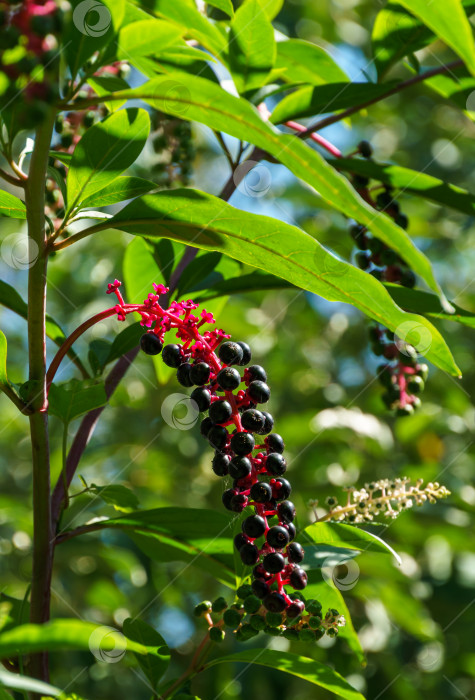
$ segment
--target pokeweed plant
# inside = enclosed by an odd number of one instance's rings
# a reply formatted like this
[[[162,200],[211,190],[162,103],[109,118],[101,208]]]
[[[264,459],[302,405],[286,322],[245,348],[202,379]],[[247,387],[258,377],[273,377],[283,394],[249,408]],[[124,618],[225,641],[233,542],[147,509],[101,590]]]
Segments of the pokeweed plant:
[[[453,376],[461,375],[445,339],[430,319],[434,317],[463,322],[466,313],[446,301],[429,261],[409,237],[410,223],[396,201],[401,190],[467,211],[473,207],[473,196],[431,177],[430,189],[423,174],[374,162],[370,143],[361,141],[346,158],[320,131],[394,94],[424,83],[437,90],[437,76],[471,79],[475,74],[475,52],[470,24],[462,8],[447,26],[441,5],[407,7],[420,25],[419,40],[393,45],[376,19],[374,47],[387,43],[384,60],[378,59],[379,82],[352,83],[328,53],[312,43],[278,36],[272,23],[283,3],[255,0],[210,2],[204,10],[192,1],[75,0],[71,3],[1,1],[0,84],[2,170],[1,215],[26,222],[29,244],[21,265],[28,270],[28,299],[2,280],[0,303],[27,318],[29,373],[20,386],[6,378],[6,337],[1,334],[0,388],[29,421],[32,448],[33,552],[31,581],[22,603],[9,602],[0,639],[0,654],[13,679],[0,682],[36,695],[59,694],[49,683],[48,654],[58,649],[128,650],[134,653],[155,697],[190,697],[189,680],[216,664],[242,661],[278,668],[350,700],[363,697],[335,671],[306,656],[260,647],[206,660],[214,645],[224,639],[227,628],[239,643],[264,633],[294,641],[315,641],[351,623],[341,595],[334,590],[335,607],[325,607],[305,591],[312,560],[305,557],[304,545],[338,544],[342,549],[387,551],[384,542],[356,526],[379,515],[392,517],[412,505],[448,495],[439,484],[409,486],[405,480],[375,482],[349,494],[345,506],[330,498],[327,512],[306,528],[297,529],[282,436],[273,431],[273,418],[263,407],[271,396],[265,369],[251,362],[252,348],[215,327],[214,314],[180,292],[188,274],[203,297],[211,299],[243,291],[295,287],[355,307],[378,325],[371,328],[371,348],[386,361],[377,372],[386,389],[385,403],[400,416],[413,412],[429,370],[425,360]],[[214,450],[212,470],[225,480],[226,538],[219,530],[220,520],[193,512],[200,545],[179,537],[198,556],[218,536],[227,555],[238,552],[237,579],[225,580],[235,593],[197,605],[196,614],[205,620],[205,635],[180,679],[163,681],[170,655],[162,637],[142,620],[126,620],[121,632],[77,620],[49,620],[54,553],[57,545],[94,531],[115,527],[159,538],[178,527],[175,509],[140,511],[64,529],[61,519],[73,495],[68,492],[99,416],[140,349],[149,355],[160,355],[190,394],[193,411],[206,412],[200,431]],[[117,280],[107,287],[118,303],[83,322],[67,337],[46,311],[49,257],[68,255],[76,243],[112,228],[159,244],[156,279],[140,280],[154,289],[142,303],[126,303]],[[302,229],[279,220],[238,209],[227,203],[245,178],[262,161],[279,163],[316,192],[324,203],[347,217],[357,250],[355,265],[339,258]],[[191,125],[195,122],[210,128],[230,166],[229,177],[218,196],[188,187],[194,152]],[[122,323],[129,314],[139,314],[140,326],[122,330],[107,353],[90,352],[91,373],[72,345],[97,322],[114,316]],[[457,60],[433,67],[416,67],[416,73],[403,81],[386,81],[386,72],[405,55],[439,39],[457,54]],[[50,486],[49,414],[64,423],[63,466],[56,485]],[[148,179],[127,174],[149,142],[157,160]],[[56,371],[66,355],[82,377],[67,383],[55,382]],[[212,273],[222,255],[248,267],[245,274]],[[14,262],[16,238],[2,243],[2,260]],[[168,241],[186,245],[182,259],[174,266]],[[84,417],[68,451],[68,423],[80,415]],[[46,334],[60,347],[53,359],[46,358]],[[225,70],[232,79],[232,92],[221,79]],[[18,611],[30,606],[29,625]],[[104,368],[114,361],[114,366],[104,380]],[[219,255],[197,256],[198,249]],[[416,288],[425,283],[431,294]]]

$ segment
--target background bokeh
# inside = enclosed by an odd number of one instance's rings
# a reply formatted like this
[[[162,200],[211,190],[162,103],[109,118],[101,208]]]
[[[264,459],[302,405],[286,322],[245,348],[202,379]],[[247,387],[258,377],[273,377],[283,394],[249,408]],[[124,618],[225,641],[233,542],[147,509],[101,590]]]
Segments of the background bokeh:
[[[277,290],[212,301],[220,327],[252,345],[255,360],[266,367],[272,389],[270,409],[286,442],[300,527],[314,519],[307,501],[338,494],[341,487],[386,477],[407,476],[441,481],[453,492],[447,501],[406,513],[386,527],[375,528],[402,555],[401,567],[391,558],[370,553],[356,558],[360,573],[344,595],[367,656],[367,667],[361,666],[343,638],[322,640],[314,647],[295,642],[291,649],[332,665],[370,700],[475,698],[475,650],[472,639],[475,614],[474,483],[473,330],[450,322],[439,323],[465,376],[459,382],[432,367],[421,409],[412,417],[394,420],[380,402],[381,387],[374,378],[377,361],[367,350],[367,321],[349,306],[328,302],[298,290]],[[179,390],[175,380],[155,371],[150,358],[139,355],[104,413],[78,471],[91,484],[121,483],[133,489],[143,509],[171,505],[221,509],[222,481],[210,471],[210,449],[200,437],[198,424],[186,430],[170,427],[160,411],[166,395]],[[58,547],[53,585],[53,615],[78,617],[118,626],[126,617],[138,615],[157,628],[173,649],[173,669],[177,676],[203,630],[192,614],[195,603],[225,592],[212,578],[194,567],[148,560],[124,534],[106,532],[75,539]],[[422,85],[384,101],[351,121],[333,126],[323,132],[347,154],[362,137],[373,143],[376,160],[393,162],[427,172],[469,189],[473,188],[475,127],[462,112]],[[25,593],[31,565],[31,469],[27,422],[2,394],[0,398],[0,571],[2,592],[21,598]],[[104,292],[108,281],[123,277],[123,258],[132,236],[106,231],[57,255],[50,263],[48,310],[68,332],[109,302]],[[344,0],[332,1],[288,0],[275,23],[287,33],[326,46],[354,80],[374,76],[369,35],[379,3]],[[447,296],[468,310],[475,310],[475,226],[472,218],[403,194],[398,201],[410,218],[409,233],[432,260]],[[351,259],[352,245],[343,216],[324,207],[316,194],[291,177],[281,166],[264,163],[260,171],[250,174],[231,201],[235,206],[294,222],[344,258]],[[257,698],[261,700],[326,698],[329,694],[299,680],[263,668],[225,665],[211,670],[195,681],[194,690],[200,698]],[[94,661],[89,653],[57,656],[54,683],[90,698],[150,698],[150,694],[132,657],[114,665]],[[227,176],[227,162],[206,127],[195,126],[193,133],[196,150],[191,185],[217,194]],[[25,323],[11,312],[0,309],[0,326],[7,336],[9,377],[18,384],[26,379]],[[61,524],[79,524],[97,516],[117,514],[112,507],[88,495],[74,499]],[[112,320],[96,327],[77,344],[77,351],[86,359],[91,340],[112,340],[121,327]],[[0,260],[1,276],[25,297],[27,274]],[[52,463],[56,477],[61,466],[61,424],[52,417]],[[436,43],[419,55],[428,66],[447,59],[447,52]],[[150,177],[154,152],[148,147],[136,167],[136,173]],[[18,231],[18,221],[0,221],[1,238]],[[139,279],[134,290],[148,293],[153,279]],[[290,648],[288,640],[270,640],[274,649]],[[67,364],[59,377],[64,380],[76,375]],[[409,75],[401,65],[392,72],[395,77]],[[71,492],[83,490],[77,476]],[[226,640],[224,649],[229,652],[233,641]]]

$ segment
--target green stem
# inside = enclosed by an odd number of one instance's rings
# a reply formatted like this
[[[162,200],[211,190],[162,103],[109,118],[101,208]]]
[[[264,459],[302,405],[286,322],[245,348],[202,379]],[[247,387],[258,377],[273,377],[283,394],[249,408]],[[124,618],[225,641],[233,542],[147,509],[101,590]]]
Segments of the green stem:
[[[50,599],[50,586],[53,556],[53,543],[50,506],[50,468],[47,414],[44,410],[46,399],[45,313],[46,309],[46,269],[47,263],[45,225],[45,182],[49,150],[55,118],[55,111],[51,110],[37,130],[25,191],[30,255],[32,260],[28,280],[28,333],[29,355],[29,379],[31,383],[31,393],[28,403],[34,412],[30,417],[30,428],[32,447],[33,485],[33,566],[31,586],[31,603],[30,622],[43,623],[49,619]],[[30,674],[45,681],[49,679],[47,654],[40,653],[32,656]]]

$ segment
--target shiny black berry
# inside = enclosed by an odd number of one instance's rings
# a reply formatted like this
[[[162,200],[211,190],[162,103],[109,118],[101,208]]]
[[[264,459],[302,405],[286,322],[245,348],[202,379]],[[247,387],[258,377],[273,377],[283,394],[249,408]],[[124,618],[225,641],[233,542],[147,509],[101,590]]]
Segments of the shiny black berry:
[[[305,604],[301,601],[295,599],[286,609],[286,614],[288,618],[292,619],[297,617],[302,614],[305,609]]]
[[[276,549],[281,549],[285,547],[289,542],[289,534],[287,530],[282,526],[277,525],[270,528],[267,533],[266,538],[268,545]]]
[[[292,523],[287,523],[286,526],[285,526],[289,534],[289,539],[290,541],[294,539],[296,535],[296,528],[294,524]]]
[[[211,402],[211,396],[209,391],[203,387],[197,387],[191,394],[191,399],[196,402],[199,411],[203,412],[209,409]]]
[[[275,433],[270,433],[265,439],[265,443],[269,451],[277,453],[283,453],[285,446],[283,439],[279,434]]]
[[[248,388],[247,393],[251,400],[255,403],[265,403],[269,400],[270,396],[270,390],[267,384],[259,380],[255,380],[250,383]]]
[[[286,461],[282,455],[278,453],[272,453],[267,456],[266,463],[265,461],[267,472],[275,476],[280,476],[284,474],[287,468]]]
[[[307,585],[307,575],[305,571],[299,567],[296,567],[290,575],[290,585],[297,590],[303,590]]]
[[[358,145],[358,150],[361,155],[365,158],[371,158],[373,151],[373,149],[371,145],[368,141],[364,140],[362,140]]]
[[[247,537],[242,533],[238,533],[233,539],[234,547],[239,551],[244,545],[249,543],[249,541]]]
[[[213,424],[210,418],[208,417],[207,417],[201,422],[200,427],[200,432],[203,437],[207,437],[210,430],[213,426]]]
[[[265,581],[257,579],[252,582],[251,586],[254,594],[261,599],[265,598],[269,592],[269,588]]]
[[[214,424],[218,424],[227,423],[230,419],[233,413],[232,405],[227,401],[223,399],[224,400],[220,400],[214,401],[211,405],[209,409],[209,416]]]
[[[209,431],[207,437],[210,443],[214,448],[219,450],[225,446],[227,441],[228,435],[226,428],[217,425],[213,425]]]
[[[222,390],[229,391],[233,391],[240,385],[241,381],[241,376],[237,370],[232,367],[226,367],[219,371],[217,378],[217,382],[219,386]]]
[[[238,364],[242,361],[243,357],[243,350],[239,344],[233,341],[227,341],[222,343],[218,351],[218,355],[221,361],[227,365]]]
[[[265,424],[265,417],[262,412],[256,409],[250,409],[243,412],[241,418],[241,423],[244,428],[249,431],[259,433],[263,428]]]
[[[242,527],[244,534],[253,539],[261,537],[264,533],[266,529],[266,522],[264,518],[258,515],[252,515],[245,519],[242,525]]]
[[[267,374],[263,367],[256,365],[252,365],[246,369],[245,374],[247,383],[257,380],[264,382],[268,381],[267,380]]]
[[[251,360],[252,355],[251,350],[248,344],[244,342],[240,341],[237,341],[237,343],[241,348],[243,352],[243,356],[241,360],[238,364],[241,366],[247,365]]]
[[[176,376],[178,381],[181,385],[185,387],[190,387],[194,385],[190,377],[191,363],[185,362],[178,367]]]
[[[290,496],[292,488],[288,480],[284,478],[276,478],[273,487],[273,492],[274,498],[278,501],[285,500]]]
[[[266,571],[270,573],[278,573],[282,571],[285,566],[285,560],[282,554],[275,552],[266,555],[263,560],[263,565]]]
[[[237,432],[232,436],[231,441],[231,448],[235,453],[237,455],[247,455],[251,453],[254,448],[255,444],[254,438],[252,434],[247,432]]]
[[[246,543],[240,548],[239,552],[242,562],[246,565],[252,566],[256,564],[259,558],[259,551],[256,545],[250,543]]]
[[[244,456],[237,456],[232,459],[229,464],[228,470],[230,475],[233,479],[240,479],[244,478],[250,474],[252,469],[252,465],[250,460]]]
[[[274,425],[274,420],[271,414],[265,411],[261,411],[264,416],[265,420],[264,427],[260,430],[258,431],[260,435],[265,435],[271,432],[272,429]]]
[[[193,384],[201,386],[206,384],[209,382],[211,370],[210,366],[204,362],[199,362],[192,365],[190,372],[190,377],[193,383]]]
[[[240,493],[239,493],[232,497],[231,504],[231,510],[238,513],[242,512],[246,506],[248,502],[248,497]]]
[[[232,500],[237,493],[238,492],[234,489],[227,489],[222,495],[222,502],[226,509],[230,510],[234,510],[232,508]]]
[[[141,336],[140,342],[140,346],[143,352],[149,355],[155,355],[159,354],[162,350],[163,344],[157,336],[153,333],[146,333]]]
[[[287,553],[289,563],[300,563],[304,558],[304,551],[302,546],[299,543],[293,542],[289,544],[286,551]]]
[[[277,509],[277,514],[281,522],[289,523],[293,521],[296,515],[296,510],[294,505],[291,501],[285,500],[278,504]]]
[[[264,482],[257,482],[250,488],[250,498],[254,501],[258,503],[265,503],[269,502],[272,498],[272,487],[268,483]]]
[[[215,455],[212,461],[212,469],[214,473],[218,476],[226,476],[228,473],[228,469],[230,460],[229,456],[218,451],[216,451]]]
[[[283,595],[277,592],[272,592],[267,595],[264,599],[263,604],[266,609],[271,612],[281,612],[285,609],[287,604],[285,599]]]
[[[177,368],[179,367],[183,360],[180,346],[176,344],[167,344],[163,349],[162,354],[162,358],[165,364],[170,367]]]

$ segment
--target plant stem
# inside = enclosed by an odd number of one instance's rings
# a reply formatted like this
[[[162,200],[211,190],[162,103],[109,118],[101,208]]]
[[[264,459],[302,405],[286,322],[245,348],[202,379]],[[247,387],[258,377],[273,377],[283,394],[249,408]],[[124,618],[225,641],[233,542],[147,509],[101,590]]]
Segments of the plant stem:
[[[200,659],[203,657],[203,653],[207,649],[207,645],[211,646],[208,633],[207,633],[197,648],[188,667],[180,677],[169,687],[165,693],[161,695],[161,700],[166,700],[172,693],[183,685],[185,681],[197,674],[202,670],[199,663]]]
[[[29,376],[32,389],[29,404],[34,413],[30,416],[30,430],[32,446],[33,488],[33,564],[31,587],[31,601],[30,622],[43,623],[49,619],[50,597],[50,586],[53,556],[50,504],[50,470],[47,414],[44,410],[46,398],[46,356],[45,333],[46,283],[46,268],[47,262],[45,228],[45,183],[48,155],[55,118],[55,112],[51,110],[37,130],[25,191],[30,255],[32,263],[29,269],[28,286],[28,320]],[[31,656],[31,676],[48,681],[48,657],[44,652]]]

